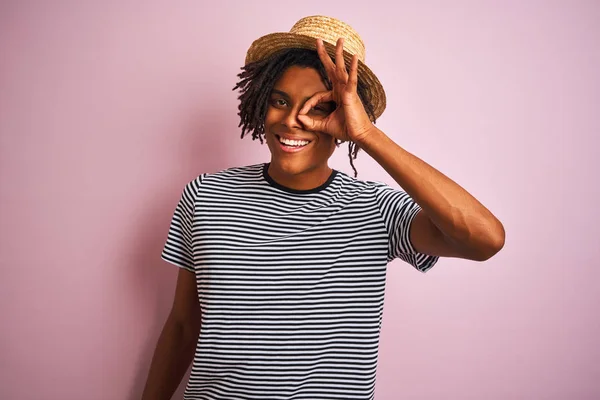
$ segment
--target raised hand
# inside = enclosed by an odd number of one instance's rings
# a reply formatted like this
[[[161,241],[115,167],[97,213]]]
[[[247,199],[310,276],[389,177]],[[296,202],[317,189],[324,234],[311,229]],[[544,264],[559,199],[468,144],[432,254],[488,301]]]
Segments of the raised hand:
[[[332,90],[317,93],[308,100],[300,111],[298,118],[307,129],[326,133],[342,141],[351,141],[358,142],[371,132],[373,125],[368,116],[357,92],[358,77],[358,56],[354,54],[350,66],[350,72],[346,68],[343,55],[343,38],[339,38],[336,44],[335,64],[326,51],[322,39],[317,39],[317,52],[332,84]],[[320,103],[333,102],[337,105],[336,109],[326,117],[322,119],[315,119],[306,114]]]

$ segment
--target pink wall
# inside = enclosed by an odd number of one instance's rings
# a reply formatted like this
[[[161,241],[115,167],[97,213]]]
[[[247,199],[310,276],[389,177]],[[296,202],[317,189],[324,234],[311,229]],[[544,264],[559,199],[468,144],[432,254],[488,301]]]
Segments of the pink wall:
[[[267,148],[239,138],[236,94],[231,91],[251,40],[273,30],[288,30],[299,17],[318,13],[341,17],[359,30],[367,44],[367,59],[388,90],[388,108],[378,125],[398,142],[458,181],[491,208],[506,225],[506,249],[484,265],[462,260],[444,260],[425,276],[398,261],[390,265],[376,399],[600,399],[600,311],[599,214],[600,58],[600,3],[593,1],[495,1],[412,2],[370,1],[349,8],[346,1],[263,2],[242,0],[235,9],[227,2],[128,0],[123,2],[5,1],[0,4],[0,258],[0,399],[138,399],[157,336],[170,306],[176,269],[158,260],[171,215],[183,184],[199,173],[268,160]],[[361,154],[357,163],[362,178],[392,181],[367,155]],[[334,167],[350,172],[344,150],[334,156]]]

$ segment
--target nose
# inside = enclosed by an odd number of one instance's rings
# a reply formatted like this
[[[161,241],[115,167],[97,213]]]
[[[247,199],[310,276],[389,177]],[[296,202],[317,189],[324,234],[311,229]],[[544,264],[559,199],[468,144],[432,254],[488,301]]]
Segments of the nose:
[[[297,117],[298,117],[300,109],[300,107],[293,107],[288,109],[290,110],[286,113],[282,122],[289,129],[302,129],[303,127],[302,123],[301,123]]]

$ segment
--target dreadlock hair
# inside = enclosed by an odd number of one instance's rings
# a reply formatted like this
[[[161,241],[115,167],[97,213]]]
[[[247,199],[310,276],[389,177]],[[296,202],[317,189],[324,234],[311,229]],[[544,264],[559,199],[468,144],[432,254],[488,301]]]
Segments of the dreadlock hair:
[[[296,66],[312,68],[318,71],[327,89],[331,90],[332,86],[325,69],[315,50],[293,48],[280,51],[263,60],[248,64],[241,68],[242,72],[237,75],[240,79],[233,89],[239,89],[241,95],[237,98],[241,101],[238,107],[240,119],[239,127],[242,127],[241,139],[250,132],[253,140],[259,139],[264,144],[265,132],[264,123],[268,107],[268,101],[275,84],[289,66]],[[372,103],[372,95],[369,87],[359,77],[357,87],[357,93],[371,121],[375,123],[374,107]],[[351,166],[354,172],[354,178],[358,174],[353,162],[357,157],[359,147],[351,140],[348,144],[348,155]],[[336,139],[336,147],[342,142]]]

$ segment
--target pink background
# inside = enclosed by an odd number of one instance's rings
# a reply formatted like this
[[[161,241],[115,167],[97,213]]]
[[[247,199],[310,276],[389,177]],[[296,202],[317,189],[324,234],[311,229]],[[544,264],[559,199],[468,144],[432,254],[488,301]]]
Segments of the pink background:
[[[0,324],[0,399],[139,399],[157,337],[171,304],[176,268],[159,260],[170,217],[184,184],[200,173],[268,160],[268,150],[257,142],[239,139],[236,92],[231,91],[251,40],[272,31],[286,31],[302,16],[316,14],[336,16],[356,27],[367,44],[367,60],[386,87],[389,106],[377,125],[402,145],[456,180],[489,207],[506,224],[507,240],[504,250],[485,264],[455,259],[442,261],[425,276],[399,261],[390,265],[381,346],[376,399],[600,399],[600,303],[598,151],[600,146],[600,3],[596,1],[397,1],[318,1],[289,2],[227,1],[3,1],[0,6]],[[394,182],[363,152],[357,162],[361,178]],[[350,173],[345,148],[334,155],[332,166]]]

